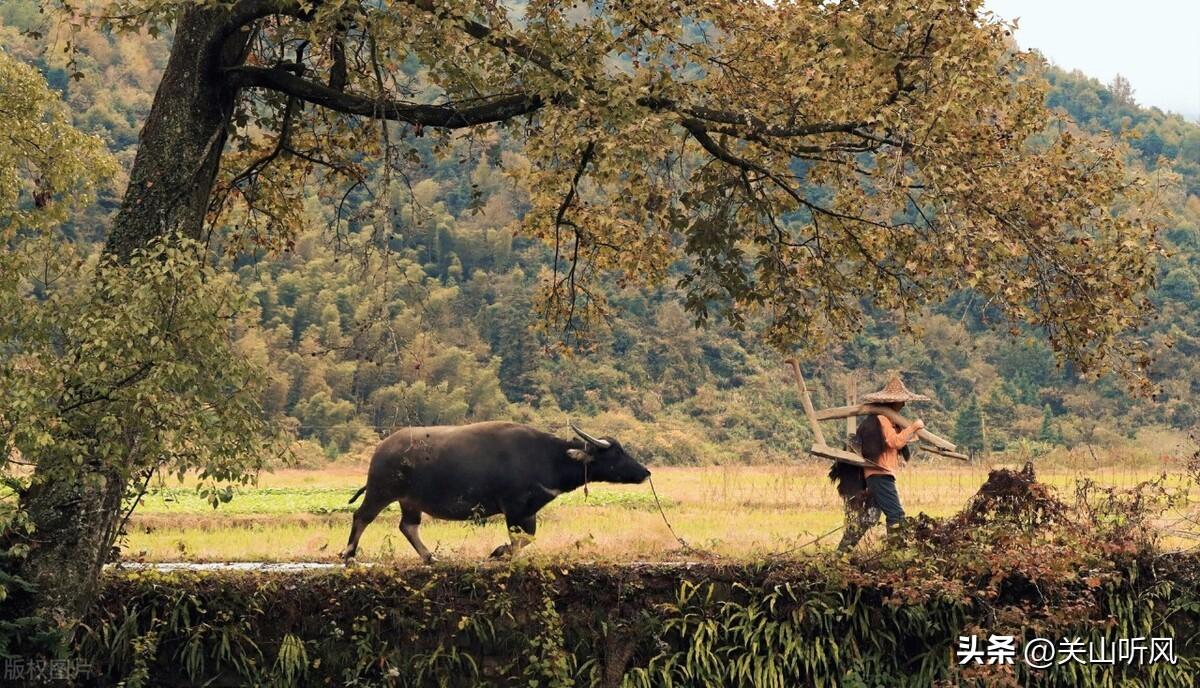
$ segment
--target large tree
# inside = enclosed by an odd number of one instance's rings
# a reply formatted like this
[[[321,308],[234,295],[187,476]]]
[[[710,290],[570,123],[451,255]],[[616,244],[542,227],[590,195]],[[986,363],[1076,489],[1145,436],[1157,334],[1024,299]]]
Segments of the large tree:
[[[744,0],[599,0],[571,5],[541,0],[510,4],[491,0],[122,0],[103,5],[98,20],[112,30],[174,31],[172,52],[144,129],[124,200],[108,234],[107,251],[122,260],[165,236],[204,238],[220,229],[224,244],[287,247],[305,182],[356,187],[370,180],[362,160],[379,160],[384,178],[404,164],[412,139],[504,126],[522,142],[531,166],[510,172],[530,193],[524,231],[552,242],[556,254],[542,299],[547,315],[570,323],[603,305],[592,285],[600,275],[613,274],[622,282],[655,283],[683,260],[688,308],[700,322],[717,315],[739,325],[758,317],[775,345],[810,344],[859,325],[866,304],[904,313],[959,288],[972,288],[1007,318],[1043,327],[1057,350],[1092,371],[1141,363],[1127,336],[1148,310],[1142,294],[1154,277],[1154,184],[1125,167],[1122,146],[1087,136],[1045,110],[1037,59],[1013,47],[1007,26],[986,13],[978,0],[807,2]],[[112,534],[112,496],[128,486],[114,479],[102,491],[42,492],[42,543],[27,559],[27,570],[68,612],[79,613],[91,592],[77,578],[95,570]],[[63,517],[81,510],[104,515],[94,522]],[[89,560],[63,569],[70,556]]]
[[[222,498],[226,483],[249,477],[270,449],[261,442],[272,435],[258,402],[263,384],[258,369],[234,355],[229,324],[244,296],[235,291],[235,280],[210,268],[199,243],[175,235],[136,251],[127,260],[101,259],[55,235],[54,228],[86,205],[115,166],[99,138],[73,130],[66,107],[37,71],[0,52],[0,257],[0,505],[0,655],[15,652],[12,641],[40,637],[43,621],[69,627],[93,589],[128,510],[122,509],[132,478],[141,492],[155,470],[199,474],[214,502]]]

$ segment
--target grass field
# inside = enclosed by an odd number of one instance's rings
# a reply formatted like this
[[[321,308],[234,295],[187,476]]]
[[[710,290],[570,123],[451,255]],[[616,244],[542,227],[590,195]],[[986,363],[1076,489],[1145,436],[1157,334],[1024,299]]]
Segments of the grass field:
[[[319,470],[285,470],[261,475],[258,486],[240,490],[233,500],[214,510],[187,485],[164,484],[148,495],[131,520],[124,551],[126,559],[152,561],[334,561],[347,536],[354,507],[346,502],[365,479],[366,466],[333,465]],[[837,532],[812,545],[812,540],[841,524],[841,504],[826,477],[825,465],[809,461],[792,466],[655,467],[654,480],[667,517],[679,535],[695,547],[738,558],[834,546]],[[583,559],[655,560],[696,558],[673,538],[657,508],[649,485],[626,486],[593,484],[589,498],[580,490],[557,499],[540,512],[536,546],[527,552],[574,556]],[[989,465],[937,465],[917,463],[903,470],[898,481],[906,512],[944,516],[957,512],[985,479]],[[481,524],[437,521],[425,517],[421,537],[440,559],[480,559],[507,538],[502,519]],[[1065,501],[1072,501],[1075,481],[1086,476],[1101,484],[1127,487],[1167,472],[1174,484],[1182,485],[1179,467],[1167,463],[1137,467],[1113,466],[1090,468],[1042,467],[1038,479],[1054,486]],[[399,510],[394,505],[368,528],[359,548],[359,560],[416,563],[417,557],[397,529]],[[1196,542],[1178,531],[1173,527],[1163,540],[1168,547],[1191,547]]]

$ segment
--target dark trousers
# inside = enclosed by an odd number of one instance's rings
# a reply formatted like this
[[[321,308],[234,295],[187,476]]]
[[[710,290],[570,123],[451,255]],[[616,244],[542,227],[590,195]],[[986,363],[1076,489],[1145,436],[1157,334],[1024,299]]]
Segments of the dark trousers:
[[[854,547],[870,527],[878,523],[881,513],[886,515],[887,527],[891,530],[901,525],[905,517],[899,498],[894,475],[877,475],[866,478],[868,502],[864,504],[858,499],[853,497],[845,499],[845,517],[843,535],[837,549],[843,551]]]
[[[891,475],[874,475],[866,478],[867,487],[872,497],[874,504],[886,517],[886,522],[889,528],[902,524],[905,517],[905,513],[901,505],[896,485],[895,477]]]

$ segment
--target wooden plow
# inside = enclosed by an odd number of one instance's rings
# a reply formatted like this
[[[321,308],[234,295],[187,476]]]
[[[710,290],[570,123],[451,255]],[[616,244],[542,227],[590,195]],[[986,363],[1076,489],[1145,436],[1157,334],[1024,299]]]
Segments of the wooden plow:
[[[873,465],[857,453],[829,446],[820,425],[821,421],[844,419],[867,415],[882,415],[901,428],[908,427],[912,423],[890,407],[868,404],[855,404],[853,387],[847,386],[847,405],[816,411],[797,362],[793,357],[784,361],[791,366],[800,393],[803,406],[813,432],[814,444],[809,451],[812,455],[858,466]],[[957,452],[955,444],[923,428],[917,434],[923,449],[934,454],[963,461],[969,461],[968,455]],[[848,433],[853,433],[852,422],[848,420],[847,427]]]

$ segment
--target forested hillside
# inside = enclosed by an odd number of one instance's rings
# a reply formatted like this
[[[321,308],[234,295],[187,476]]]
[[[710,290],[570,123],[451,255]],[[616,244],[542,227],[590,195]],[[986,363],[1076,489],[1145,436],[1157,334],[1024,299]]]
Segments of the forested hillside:
[[[558,428],[571,415],[627,441],[654,462],[775,461],[803,452],[808,440],[799,403],[776,353],[763,346],[752,325],[742,333],[715,322],[698,331],[676,291],[607,287],[612,318],[581,334],[545,330],[536,298],[553,256],[547,245],[514,235],[513,225],[528,203],[512,179],[529,162],[510,141],[457,139],[441,150],[430,140],[416,138],[411,159],[387,187],[367,183],[345,196],[307,187],[294,243],[282,256],[253,250],[254,231],[237,224],[213,236],[254,301],[236,325],[239,348],[271,371],[264,408],[286,417],[301,439],[301,459],[332,458],[370,444],[394,426],[511,418]],[[1161,391],[1155,400],[1132,398],[1116,378],[1081,379],[1069,365],[1060,368],[1038,332],[993,331],[998,315],[971,293],[961,293],[906,325],[878,312],[862,334],[804,362],[820,403],[841,403],[844,373],[860,370],[860,389],[879,385],[887,368],[903,369],[910,386],[935,398],[924,417],[971,449],[1121,443],[1143,424],[1188,430],[1200,417],[1195,400],[1200,323],[1196,305],[1200,264],[1200,126],[1137,104],[1126,88],[1109,88],[1083,75],[1047,69],[1051,106],[1066,110],[1082,127],[1127,136],[1148,169],[1169,165],[1182,179],[1172,202],[1176,218],[1163,234],[1167,249],[1154,299],[1162,314],[1146,333],[1154,357],[1153,380]],[[87,29],[75,35],[74,63],[61,56],[62,35],[29,35],[43,27],[33,0],[16,0],[0,5],[0,45],[39,68],[70,105],[78,128],[101,134],[121,161],[129,163],[166,54],[165,39],[147,36],[116,41]],[[95,206],[64,229],[80,243],[97,242],[126,180],[116,177]],[[362,169],[363,179],[378,182],[377,170]]]

